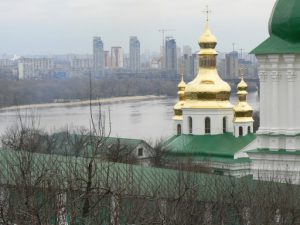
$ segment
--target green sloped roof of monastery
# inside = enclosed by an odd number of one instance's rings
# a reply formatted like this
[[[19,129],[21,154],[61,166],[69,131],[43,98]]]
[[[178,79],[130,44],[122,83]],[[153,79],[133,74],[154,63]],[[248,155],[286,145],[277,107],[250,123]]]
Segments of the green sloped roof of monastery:
[[[251,52],[257,55],[262,54],[270,54],[293,53],[300,53],[300,0],[277,0],[270,18],[269,25],[269,31],[270,37],[262,43]]]
[[[108,150],[113,146],[117,146],[121,149],[125,149],[129,151],[134,150],[138,145],[142,144],[148,145],[144,140],[138,139],[134,139],[114,137],[101,137],[70,133],[66,132],[62,132],[53,134],[53,138],[56,142],[56,146],[53,147],[52,152],[53,154],[70,155],[85,156],[92,152],[91,146],[92,142],[97,143],[98,141],[102,145],[98,147],[103,151]],[[82,146],[82,143],[87,144],[87,145]],[[76,149],[75,148],[76,145],[78,145]]]
[[[92,179],[94,187],[109,187],[111,191],[123,190],[127,194],[149,196],[160,196],[168,198],[172,198],[180,196],[187,186],[195,187],[199,190],[197,198],[204,200],[205,199],[213,200],[217,195],[217,193],[222,193],[229,190],[234,187],[244,184],[252,185],[255,181],[248,177],[241,179],[229,177],[202,173],[188,172],[169,169],[148,167],[133,165],[109,162],[98,159],[94,159],[95,165]],[[6,185],[13,185],[22,183],[22,174],[21,167],[27,164],[26,171],[28,171],[26,178],[35,185],[42,185],[50,176],[53,183],[58,185],[58,187],[63,189],[67,187],[70,178],[80,177],[81,179],[75,182],[79,182],[88,178],[87,166],[90,162],[90,158],[57,155],[55,154],[44,154],[0,149],[0,183]],[[78,183],[78,187],[84,187],[82,183]],[[232,185],[234,181],[237,185]]]
[[[209,159],[223,158],[224,159],[233,159],[235,153],[242,149],[252,142],[256,138],[256,134],[249,134],[245,136],[236,138],[230,133],[224,133],[226,134],[214,135],[184,135],[174,136],[167,140],[166,145],[166,149],[170,152],[167,152],[171,155],[178,156],[184,156],[201,157]]]
[[[174,199],[183,197],[183,192],[188,197],[190,192],[197,200],[212,202],[219,199],[220,194],[238,192],[242,191],[246,188],[255,192],[262,187],[268,188],[270,182],[252,180],[251,176],[240,178],[210,174],[191,172],[170,169],[146,167],[135,165],[108,162],[94,158],[94,162],[91,188],[98,188],[108,189],[113,193],[135,196],[171,198]],[[34,185],[34,187],[43,187],[51,180],[51,185],[57,185],[57,188],[62,189],[71,187],[79,190],[85,187],[84,180],[88,179],[88,166],[91,160],[90,158],[26,152],[0,149],[0,183],[3,185],[24,185],[24,179],[26,179],[26,185]],[[279,185],[285,187],[284,183]]]
[[[300,149],[295,151],[289,151],[285,149],[272,150],[267,148],[257,148],[259,149],[255,149],[253,150],[247,151],[247,153],[251,154],[255,154],[272,155],[300,155]]]

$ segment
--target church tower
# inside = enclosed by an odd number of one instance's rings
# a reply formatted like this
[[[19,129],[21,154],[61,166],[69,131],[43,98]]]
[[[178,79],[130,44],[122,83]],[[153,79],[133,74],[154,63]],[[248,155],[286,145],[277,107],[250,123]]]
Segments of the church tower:
[[[253,115],[253,111],[252,107],[248,104],[247,100],[246,100],[248,92],[247,91],[247,84],[242,77],[241,81],[240,82],[237,87],[238,91],[237,93],[239,100],[239,102],[235,105],[234,110],[234,121],[233,119],[234,127],[234,133],[235,137],[244,136],[250,133],[253,133],[253,123],[254,121],[252,115]]]
[[[273,180],[285,182],[300,183],[300,115],[300,103],[299,99],[300,93],[300,0],[277,0],[273,9],[269,23],[269,31],[270,37],[252,51],[257,57],[259,64],[260,94],[260,127],[257,133],[256,145],[254,150],[247,152],[252,161],[252,165],[253,177],[256,179]]]
[[[216,62],[217,53],[215,49],[217,44],[217,40],[210,30],[208,23],[207,22],[205,30],[199,40],[199,45],[201,49],[199,53],[199,69],[198,74],[193,81],[187,84],[185,88],[185,100],[182,109],[182,134],[205,135],[210,135],[222,134],[228,132],[233,132],[233,127],[232,123],[233,119],[233,107],[229,100],[231,92],[231,89],[229,84],[222,80],[217,71]]]
[[[260,127],[258,131],[258,144],[260,148],[273,149],[285,149],[291,151],[300,150],[300,140],[299,136],[300,132],[300,104],[299,98],[300,94],[300,37],[300,0],[277,0],[270,19],[269,26],[270,37],[251,52],[257,56],[259,64],[260,94]]]

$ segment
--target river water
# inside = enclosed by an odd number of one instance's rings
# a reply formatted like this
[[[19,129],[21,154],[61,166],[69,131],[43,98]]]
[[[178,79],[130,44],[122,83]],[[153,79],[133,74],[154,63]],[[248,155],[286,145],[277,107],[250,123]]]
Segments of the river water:
[[[115,103],[102,106],[102,115],[105,115],[106,121],[106,132],[110,131],[110,136],[130,138],[135,138],[155,141],[156,139],[168,137],[172,135],[172,124],[173,106],[177,101],[177,99],[171,98],[165,99]],[[15,126],[20,115],[24,118],[29,118],[34,115],[36,124],[37,127],[51,132],[55,132],[61,129],[68,127],[72,129],[83,127],[89,129],[91,120],[90,115],[90,110],[88,106],[78,106],[74,107],[61,107],[25,110],[20,112],[14,111],[5,111],[0,113],[0,135],[5,133],[8,128]],[[255,92],[248,95],[249,102],[256,111],[259,110],[259,99],[258,94]],[[97,118],[98,111],[99,111],[97,107],[93,107],[94,117]],[[233,104],[237,102],[237,97],[232,97],[231,101]],[[108,125],[108,118],[110,116],[111,126]],[[26,121],[31,121],[30,118]]]

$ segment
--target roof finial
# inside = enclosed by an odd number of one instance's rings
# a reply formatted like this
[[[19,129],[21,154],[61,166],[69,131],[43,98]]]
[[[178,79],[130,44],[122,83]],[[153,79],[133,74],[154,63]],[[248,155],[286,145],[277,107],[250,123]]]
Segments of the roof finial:
[[[208,5],[206,5],[206,10],[202,12],[206,13],[206,20],[207,24],[209,20],[209,14],[213,12],[210,10],[209,9]]]

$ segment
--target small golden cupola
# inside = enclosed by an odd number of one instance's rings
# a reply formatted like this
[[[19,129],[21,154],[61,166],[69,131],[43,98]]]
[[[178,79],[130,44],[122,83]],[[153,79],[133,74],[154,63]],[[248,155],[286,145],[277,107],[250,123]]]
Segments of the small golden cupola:
[[[199,69],[198,74],[193,81],[189,82],[185,89],[185,95],[186,99],[185,103],[184,108],[233,108],[229,100],[231,91],[230,85],[221,79],[217,71],[216,64],[217,52],[215,48],[217,44],[217,40],[210,30],[208,23],[207,22],[205,30],[199,40],[200,52],[198,53],[199,57]]]
[[[253,111],[252,107],[248,104],[247,100],[246,100],[248,92],[247,91],[247,84],[242,77],[240,82],[237,86],[238,91],[237,92],[238,97],[239,101],[233,108],[234,112],[234,121],[233,119],[235,130],[235,136],[243,136],[249,133],[253,133],[253,121],[254,123],[253,116]]]
[[[185,98],[185,93],[186,83],[184,81],[183,76],[184,76],[182,72],[181,76],[181,80],[179,84],[178,85],[178,94],[179,100],[174,107],[174,115],[173,119],[176,120],[182,120],[182,109],[184,104]]]

